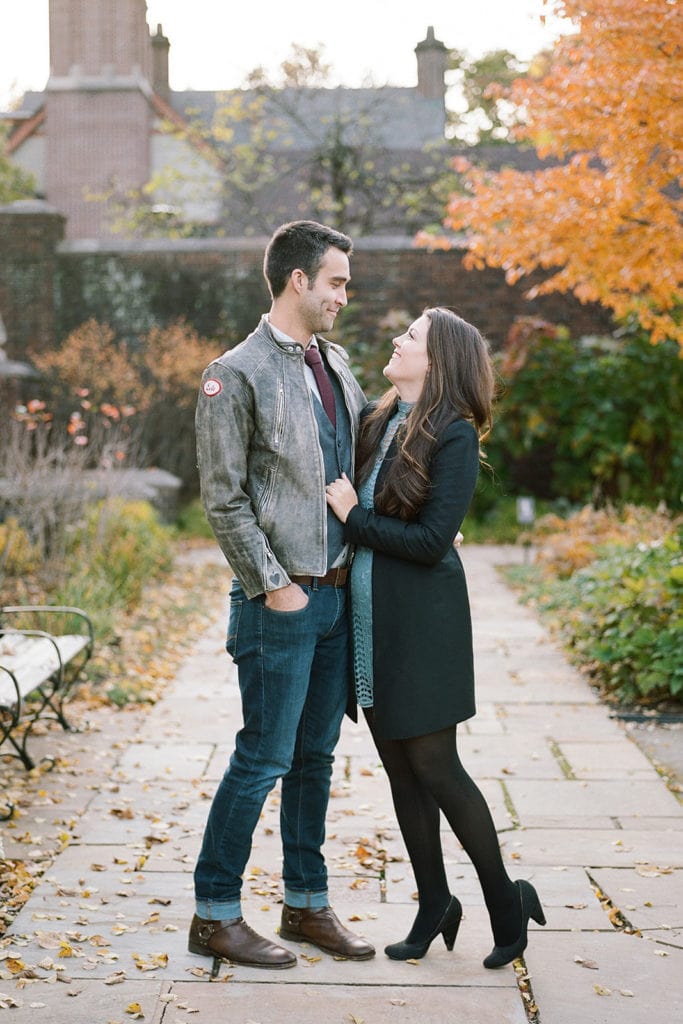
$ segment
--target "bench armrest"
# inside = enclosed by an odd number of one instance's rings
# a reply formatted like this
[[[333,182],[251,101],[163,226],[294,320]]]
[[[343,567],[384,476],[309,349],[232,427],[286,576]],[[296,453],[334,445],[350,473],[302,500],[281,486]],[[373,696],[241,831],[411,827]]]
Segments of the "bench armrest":
[[[91,649],[94,643],[94,631],[91,619],[86,612],[77,607],[50,605],[25,605],[21,606],[0,606],[0,632],[2,632],[3,621],[6,616],[21,615],[28,615],[37,617],[43,614],[53,614],[70,615],[81,621],[87,631]]]

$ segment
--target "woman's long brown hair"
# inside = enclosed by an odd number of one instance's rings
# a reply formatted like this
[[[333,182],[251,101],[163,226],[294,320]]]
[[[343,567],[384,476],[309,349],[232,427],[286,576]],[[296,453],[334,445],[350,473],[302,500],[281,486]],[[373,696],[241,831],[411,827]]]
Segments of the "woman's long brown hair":
[[[436,307],[424,311],[429,320],[427,339],[428,371],[420,397],[397,433],[398,453],[389,465],[382,488],[375,498],[375,507],[378,512],[408,520],[414,519],[427,496],[429,485],[429,466],[436,441],[445,428],[456,419],[462,418],[472,423],[482,441],[491,430],[494,375],[488,345],[477,329],[448,309]],[[357,482],[362,483],[370,474],[388,422],[397,410],[399,394],[393,385],[382,397],[374,410],[362,420],[357,457]]]

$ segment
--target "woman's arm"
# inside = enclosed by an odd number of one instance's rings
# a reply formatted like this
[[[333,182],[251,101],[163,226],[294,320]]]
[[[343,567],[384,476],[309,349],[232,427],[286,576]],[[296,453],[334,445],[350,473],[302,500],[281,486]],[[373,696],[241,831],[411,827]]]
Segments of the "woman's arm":
[[[438,564],[452,545],[471,502],[478,474],[479,458],[479,442],[475,429],[467,421],[459,420],[451,424],[444,432],[433,457],[430,472],[430,492],[415,522],[409,522],[372,512],[355,505],[349,510],[345,525],[345,536],[348,541],[393,556],[428,565]]]

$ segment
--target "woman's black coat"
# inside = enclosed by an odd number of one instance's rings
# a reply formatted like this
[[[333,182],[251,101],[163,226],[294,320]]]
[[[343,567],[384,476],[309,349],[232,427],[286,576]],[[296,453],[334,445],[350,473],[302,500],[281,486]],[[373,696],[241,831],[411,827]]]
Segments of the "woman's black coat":
[[[399,739],[428,734],[472,717],[475,713],[471,618],[464,569],[453,543],[472,499],[479,468],[479,441],[473,425],[461,419],[452,422],[438,439],[430,465],[430,492],[415,521],[407,522],[354,506],[347,519],[345,530],[349,542],[373,549],[372,590],[373,624],[374,728],[380,738]],[[396,440],[392,442],[376,480],[375,495],[380,491],[390,461],[396,454]]]

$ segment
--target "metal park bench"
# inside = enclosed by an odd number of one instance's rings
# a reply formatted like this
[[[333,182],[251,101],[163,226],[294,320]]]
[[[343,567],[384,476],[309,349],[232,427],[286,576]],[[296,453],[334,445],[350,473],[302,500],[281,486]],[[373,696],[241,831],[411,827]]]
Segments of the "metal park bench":
[[[0,748],[6,739],[15,748],[9,755],[19,758],[28,770],[35,764],[27,749],[28,738],[36,722],[46,719],[57,720],[66,731],[71,728],[62,708],[74,682],[92,654],[94,639],[92,623],[87,614],[78,607],[41,606],[0,606]],[[11,811],[0,818],[11,816]]]

